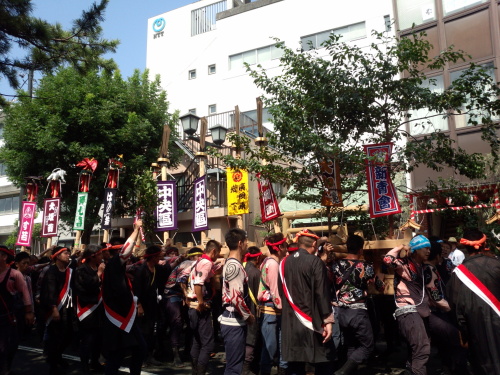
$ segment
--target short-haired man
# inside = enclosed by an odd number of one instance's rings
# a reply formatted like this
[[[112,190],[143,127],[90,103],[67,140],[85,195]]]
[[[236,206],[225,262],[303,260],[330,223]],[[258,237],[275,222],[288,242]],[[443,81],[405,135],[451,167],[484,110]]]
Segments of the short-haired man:
[[[286,239],[281,232],[269,235],[265,242],[268,248],[270,255],[263,262],[261,266],[261,280],[259,288],[258,300],[261,315],[260,322],[262,338],[262,349],[260,362],[262,375],[270,374],[275,357],[280,359],[278,373],[284,373],[287,367],[287,363],[281,359],[279,344],[281,333],[281,323],[282,303],[278,288],[279,270],[279,262],[286,256],[287,248],[287,244]]]
[[[471,355],[471,360],[475,373],[480,375],[493,374],[500,374],[500,362],[499,358],[500,348],[500,292],[500,260],[496,257],[492,257],[484,255],[487,236],[477,229],[470,229],[464,231],[460,244],[464,246],[470,256],[455,268],[447,287],[449,302],[457,321],[463,342],[468,344]]]
[[[334,349],[331,339],[333,319],[330,291],[326,282],[327,276],[326,268],[320,258],[314,255],[317,249],[316,242],[319,238],[316,234],[306,229],[298,233],[296,237],[300,248],[281,261],[280,270],[279,288],[282,301],[282,355],[284,360],[288,362],[288,374],[305,374],[305,362],[311,363],[315,368],[315,374],[319,375],[332,373],[331,359],[333,359]]]
[[[221,332],[224,342],[226,354],[226,362],[225,375],[241,375],[245,356],[246,325],[254,322],[255,318],[247,304],[245,299],[248,294],[247,276],[242,264],[242,260],[247,251],[248,243],[246,232],[237,228],[228,231],[225,236],[226,243],[229,248],[229,255],[224,265],[223,272],[223,283],[222,294],[223,312],[220,318],[221,328]]]
[[[202,256],[192,267],[189,278],[187,295],[189,300],[189,307],[188,314],[190,322],[190,327],[193,332],[193,341],[190,354],[192,358],[192,373],[198,375],[205,375],[207,368],[210,356],[214,346],[214,331],[212,323],[211,306],[211,302],[213,295],[213,289],[211,283],[216,267],[214,263],[219,255],[221,248],[220,244],[216,241],[209,241]]]
[[[408,366],[406,373],[418,375],[427,375],[426,365],[430,352],[430,341],[426,332],[424,320],[430,316],[430,309],[427,295],[425,291],[425,281],[424,272],[426,268],[424,262],[428,259],[430,252],[430,242],[424,235],[417,235],[409,242],[409,248],[404,245],[398,246],[388,252],[383,259],[384,263],[394,268],[395,272],[394,284],[396,307],[395,315],[401,335],[405,338],[411,350],[410,357],[407,362]],[[400,253],[403,249],[410,250],[411,254],[401,257]]]
[[[350,235],[346,241],[347,253],[345,258],[337,260],[333,263],[333,270],[337,293],[336,309],[339,323],[343,336],[348,355],[347,362],[334,375],[345,375],[353,373],[359,364],[368,359],[374,347],[373,332],[366,305],[367,291],[369,284],[374,284],[379,291],[383,291],[385,285],[378,278],[371,263],[360,260],[365,239],[357,235]]]

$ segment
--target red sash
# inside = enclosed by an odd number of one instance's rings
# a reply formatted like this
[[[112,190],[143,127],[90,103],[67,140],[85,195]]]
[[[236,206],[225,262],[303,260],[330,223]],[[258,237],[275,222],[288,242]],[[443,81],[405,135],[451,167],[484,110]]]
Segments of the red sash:
[[[57,302],[57,308],[60,312],[61,309],[64,305],[69,297],[70,291],[70,282],[73,270],[69,267],[66,269],[65,282],[59,294]],[[48,318],[46,322],[46,326],[47,325],[51,322],[52,318],[52,313]]]
[[[137,311],[135,299],[133,301],[126,316],[122,316],[107,305],[105,301],[103,301],[104,308],[106,316],[111,323],[120,329],[128,333],[129,333],[134,323]],[[132,286],[128,277],[127,280],[130,290],[132,290]],[[133,293],[131,292],[131,293],[133,297]]]
[[[500,302],[476,276],[468,269],[462,264],[458,266],[453,271],[462,282],[472,291],[492,308],[499,317],[500,315]]]
[[[102,301],[102,292],[99,293],[98,302],[95,304],[82,307],[79,302],[79,300],[77,297],[77,315],[79,320],[82,321],[91,314],[95,311]]]

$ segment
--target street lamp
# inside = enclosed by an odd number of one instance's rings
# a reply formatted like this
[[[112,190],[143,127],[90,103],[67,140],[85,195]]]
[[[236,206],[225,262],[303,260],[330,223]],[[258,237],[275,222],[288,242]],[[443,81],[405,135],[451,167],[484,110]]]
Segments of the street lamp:
[[[210,129],[213,141],[216,145],[221,146],[225,141],[226,136],[227,132],[227,128],[219,124]]]
[[[197,116],[192,113],[188,113],[180,117],[181,122],[183,129],[183,130],[187,135],[191,136],[195,134],[197,130],[200,117]]]

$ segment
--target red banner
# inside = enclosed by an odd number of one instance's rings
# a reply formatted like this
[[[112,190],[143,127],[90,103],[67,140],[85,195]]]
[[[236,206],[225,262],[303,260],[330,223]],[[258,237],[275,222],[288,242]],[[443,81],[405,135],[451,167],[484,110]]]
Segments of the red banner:
[[[364,150],[368,158],[366,161],[366,170],[369,200],[370,216],[371,218],[400,213],[401,209],[399,204],[394,186],[391,180],[388,165],[390,161],[390,157],[392,150],[392,143],[384,143],[382,144],[364,145]]]
[[[58,228],[60,212],[60,198],[53,198],[49,199],[44,199],[44,206],[42,224],[42,237],[53,237],[57,236],[58,232]]]
[[[18,236],[16,244],[18,246],[31,246],[31,239],[34,221],[36,210],[36,203],[32,202],[22,201],[22,210],[21,219],[20,223]]]
[[[261,212],[261,219],[263,223],[278,218],[281,214],[278,203],[271,184],[268,179],[261,178],[260,174],[257,174],[258,185],[259,197]]]

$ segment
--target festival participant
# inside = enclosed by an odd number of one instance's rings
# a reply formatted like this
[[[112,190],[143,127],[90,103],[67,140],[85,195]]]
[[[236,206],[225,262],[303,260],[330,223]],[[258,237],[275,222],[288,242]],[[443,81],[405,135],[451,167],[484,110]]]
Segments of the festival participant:
[[[133,294],[131,284],[126,275],[126,263],[132,254],[142,221],[138,219],[134,226],[134,231],[119,250],[111,249],[113,253],[105,268],[102,285],[102,294],[105,317],[103,321],[103,348],[106,359],[105,375],[116,375],[126,355],[131,354],[129,367],[131,375],[140,375],[141,367],[147,353],[147,346],[145,341],[136,321],[137,309],[136,303],[137,299]]]
[[[426,283],[426,291],[428,295],[431,312],[429,319],[429,327],[432,343],[437,345],[442,363],[450,370],[452,374],[463,375],[468,374],[467,367],[467,350],[460,345],[459,332],[457,328],[453,325],[449,315],[450,308],[446,298],[445,289],[445,285],[436,266],[442,262],[442,247],[440,243],[431,240],[430,256],[426,262],[427,266],[424,271],[424,275]]]
[[[105,265],[103,261],[102,249],[96,245],[90,245],[84,249],[82,256],[82,263],[75,271],[73,290],[76,296],[76,301],[78,324],[81,339],[80,346],[80,356],[82,372],[86,373],[90,371],[103,371],[104,367],[99,361],[102,345],[102,332],[101,317],[103,310],[102,306],[101,285],[101,279],[104,271]]]
[[[325,266],[319,258],[313,255],[316,251],[316,243],[318,236],[306,228],[297,234],[297,240],[300,248],[281,261],[280,268],[279,290],[282,303],[282,355],[284,360],[288,362],[287,374],[305,374],[305,362],[311,363],[315,368],[315,375],[332,374],[331,362],[334,350],[331,339],[333,318],[333,313],[330,303],[331,297],[326,281],[327,276]]]
[[[166,323],[165,330],[169,327],[170,342],[174,356],[174,367],[185,367],[178,352],[181,344],[181,335],[184,321],[182,312],[183,306],[183,302],[186,298],[185,293],[187,290],[187,281],[193,265],[203,254],[203,250],[197,247],[193,247],[186,253],[187,259],[175,268],[170,274],[165,285],[164,295],[162,301],[162,305]],[[190,331],[186,333],[185,340],[189,341],[191,337]]]
[[[221,326],[221,332],[224,342],[226,357],[225,375],[241,375],[245,356],[245,344],[246,340],[247,324],[253,324],[255,320],[255,316],[251,313],[250,309],[245,300],[248,294],[247,275],[241,262],[247,251],[248,245],[248,241],[245,230],[235,228],[229,230],[224,237],[229,250],[229,256],[223,267],[222,300],[223,312],[219,319]]]
[[[21,272],[26,283],[31,301],[31,305],[35,306],[34,305],[31,277],[30,276],[30,268],[33,269],[33,266],[30,266],[30,256],[26,251],[22,251],[15,255],[14,264],[14,268]],[[18,328],[19,338],[22,339],[27,335],[28,331],[31,327],[26,325],[24,317],[25,313],[24,301],[20,298],[16,298],[16,320]]]
[[[73,270],[70,266],[70,251],[65,247],[54,247],[51,258],[54,264],[49,267],[43,279],[41,295],[41,302],[45,309],[47,318],[46,321],[46,327],[47,338],[46,342],[47,354],[47,361],[49,364],[49,373],[53,375],[61,373],[61,367],[68,366],[61,356],[70,343],[74,334],[75,316],[72,295],[72,278]]]
[[[374,349],[374,337],[366,303],[368,286],[373,283],[378,291],[383,292],[384,284],[376,275],[372,264],[360,259],[364,244],[364,239],[357,235],[350,235],[346,241],[347,255],[344,259],[336,260],[333,265],[333,271],[335,278],[335,284],[337,292],[337,300],[335,308],[347,351],[347,362],[334,375],[345,375],[352,374],[360,364],[368,359]]]
[[[193,266],[189,277],[187,294],[189,301],[189,309],[188,314],[190,322],[190,327],[193,333],[193,341],[190,354],[192,359],[192,371],[193,375],[205,375],[207,368],[210,356],[214,346],[214,331],[212,323],[211,308],[211,301],[213,294],[211,280],[215,273],[215,267],[214,263],[219,255],[221,248],[220,244],[216,241],[211,240],[207,243],[204,254]]]
[[[265,242],[270,254],[263,262],[261,266],[261,278],[258,295],[259,309],[261,314],[260,323],[262,338],[262,348],[260,364],[261,368],[261,374],[266,375],[270,374],[275,358],[279,358],[278,374],[284,374],[287,367],[287,363],[281,359],[280,348],[281,325],[282,303],[278,289],[279,269],[279,263],[286,254],[287,250],[287,246],[286,239],[281,232],[269,235]]]
[[[469,257],[464,260],[462,264],[455,268],[447,288],[450,305],[458,323],[463,343],[468,346],[471,353],[471,363],[475,373],[479,375],[500,374],[500,330],[500,260],[495,257],[491,257],[483,255],[487,238],[485,234],[477,229],[464,230],[463,238],[459,241],[469,253]]]
[[[248,277],[248,293],[247,304],[250,308],[251,313],[256,317],[259,316],[257,296],[258,296],[261,273],[259,268],[264,256],[261,251],[257,246],[250,246],[244,258],[243,266]],[[250,373],[259,373],[258,364],[260,357],[261,341],[259,324],[256,322],[248,327],[247,326],[247,331],[245,355],[245,360],[243,366],[243,375],[250,375]]]
[[[426,365],[430,352],[430,343],[425,326],[424,319],[428,319],[430,312],[427,295],[425,291],[424,269],[426,267],[424,263],[428,258],[430,251],[430,242],[424,235],[417,235],[409,243],[410,254],[401,258],[400,253],[403,249],[408,251],[408,247],[404,245],[398,246],[388,252],[383,259],[384,263],[395,268],[395,274],[394,283],[396,308],[395,315],[401,334],[407,342],[411,351],[407,364],[406,374],[427,375]]]
[[[133,283],[134,294],[138,299],[137,306],[141,329],[148,346],[148,355],[144,363],[145,366],[158,366],[163,364],[153,357],[157,337],[156,332],[159,323],[160,315],[160,307],[159,302],[163,296],[164,286],[171,271],[169,262],[162,265],[158,264],[163,257],[163,250],[159,247],[154,245],[147,248],[144,256],[145,262],[137,269]]]
[[[21,293],[24,306],[24,318],[26,325],[33,325],[34,319],[33,306],[25,280],[20,272],[8,266],[7,261],[14,253],[5,246],[0,245],[0,375],[9,374],[12,362],[18,346],[18,330],[16,324],[16,318],[14,308],[14,294]]]

